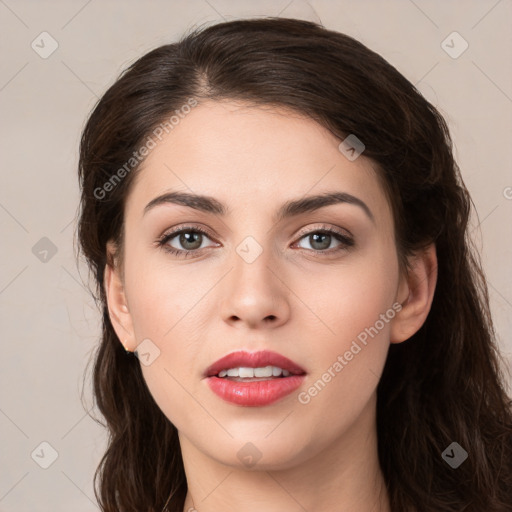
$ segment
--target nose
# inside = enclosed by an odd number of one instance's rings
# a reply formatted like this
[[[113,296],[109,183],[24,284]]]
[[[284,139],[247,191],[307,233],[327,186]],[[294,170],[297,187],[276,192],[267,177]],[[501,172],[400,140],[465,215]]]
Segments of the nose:
[[[288,320],[290,313],[290,289],[286,285],[283,273],[278,267],[275,259],[268,250],[262,252],[254,261],[250,262],[236,254],[232,261],[233,265],[232,269],[223,281],[221,313],[224,320],[236,327],[252,329],[261,329],[276,328]]]

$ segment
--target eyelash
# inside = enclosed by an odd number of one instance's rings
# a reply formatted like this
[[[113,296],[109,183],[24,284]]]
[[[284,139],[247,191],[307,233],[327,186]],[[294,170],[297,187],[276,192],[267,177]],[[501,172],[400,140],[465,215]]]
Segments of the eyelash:
[[[182,250],[176,249],[167,245],[170,240],[183,233],[197,232],[207,236],[209,238],[214,238],[205,230],[197,226],[184,226],[161,236],[157,241],[157,246],[161,248],[168,253],[172,254],[181,258],[186,258],[191,257],[194,253],[198,253],[202,249],[188,250]],[[342,243],[341,245],[334,249],[319,250],[307,249],[298,249],[302,251],[313,252],[320,255],[337,253],[340,251],[345,251],[354,246],[354,240],[348,236],[339,231],[324,225],[319,228],[303,233],[299,236],[298,241],[310,235],[319,233],[324,234],[333,235],[335,239]]]

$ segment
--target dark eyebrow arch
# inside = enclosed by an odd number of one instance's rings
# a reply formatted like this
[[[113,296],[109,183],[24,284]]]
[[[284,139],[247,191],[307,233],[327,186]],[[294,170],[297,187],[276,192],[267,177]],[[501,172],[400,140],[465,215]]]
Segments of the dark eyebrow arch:
[[[375,224],[375,219],[373,214],[367,205],[360,199],[350,194],[343,192],[331,192],[318,195],[302,197],[301,199],[288,201],[281,206],[274,217],[273,222],[275,223],[290,217],[314,211],[327,206],[335,204],[344,203],[355,205],[361,208],[371,220]],[[231,212],[227,207],[216,199],[210,196],[193,194],[186,192],[169,192],[155,198],[148,203],[144,209],[144,215],[150,210],[158,205],[169,203],[176,204],[192,208],[201,211],[224,217]]]

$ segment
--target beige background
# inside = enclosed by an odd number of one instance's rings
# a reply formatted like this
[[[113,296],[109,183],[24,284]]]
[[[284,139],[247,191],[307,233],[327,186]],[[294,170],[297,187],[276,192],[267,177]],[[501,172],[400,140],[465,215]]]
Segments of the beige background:
[[[88,417],[79,400],[83,374],[99,333],[98,313],[81,280],[87,277],[82,264],[80,275],[73,252],[73,236],[79,196],[76,173],[78,138],[86,117],[96,101],[125,66],[150,49],[178,38],[184,31],[196,25],[245,16],[276,15],[321,21],[325,26],[352,35],[388,59],[447,117],[456,148],[455,153],[479,216],[473,218],[471,235],[482,250],[482,258],[489,285],[492,310],[502,350],[512,355],[512,238],[511,234],[512,190],[512,68],[511,1],[427,1],[423,0],[367,1],[290,0],[253,2],[220,0],[168,1],[31,1],[0,0],[2,61],[0,65],[1,155],[0,221],[2,254],[0,273],[1,331],[2,339],[0,417],[0,512],[23,511],[97,511],[91,480],[105,446],[105,432]],[[470,46],[456,60],[446,53],[440,43],[456,30]],[[48,58],[39,55],[52,48],[49,36],[38,36],[46,30],[59,46]],[[39,465],[51,462],[51,448],[41,442],[49,443],[59,456],[46,470]],[[50,243],[42,238],[49,238],[58,252],[40,253]],[[89,379],[85,385],[86,404],[91,405]],[[454,42],[452,52],[461,48],[461,40]]]

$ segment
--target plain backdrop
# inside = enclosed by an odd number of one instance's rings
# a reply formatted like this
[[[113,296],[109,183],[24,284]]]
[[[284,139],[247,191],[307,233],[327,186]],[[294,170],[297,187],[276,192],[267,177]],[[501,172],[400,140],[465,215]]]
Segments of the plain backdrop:
[[[0,462],[0,512],[28,511],[97,511],[92,484],[93,473],[106,446],[106,433],[88,415],[79,398],[84,387],[85,403],[91,405],[90,378],[82,385],[83,373],[99,338],[99,313],[83,282],[87,277],[84,264],[77,266],[73,241],[79,196],[77,177],[77,155],[80,131],[94,104],[127,65],[156,46],[172,42],[197,25],[244,17],[268,15],[308,19],[353,36],[383,56],[402,73],[443,113],[451,129],[457,160],[474,203],[471,236],[480,249],[488,282],[493,316],[500,344],[509,359],[512,352],[512,235],[511,225],[512,199],[512,59],[512,0],[392,1],[304,0],[258,1],[207,0],[175,1],[30,1],[0,0],[0,37],[2,56],[0,65],[1,155],[0,220],[2,254],[0,272],[1,332],[2,338],[0,416],[1,443]]]

